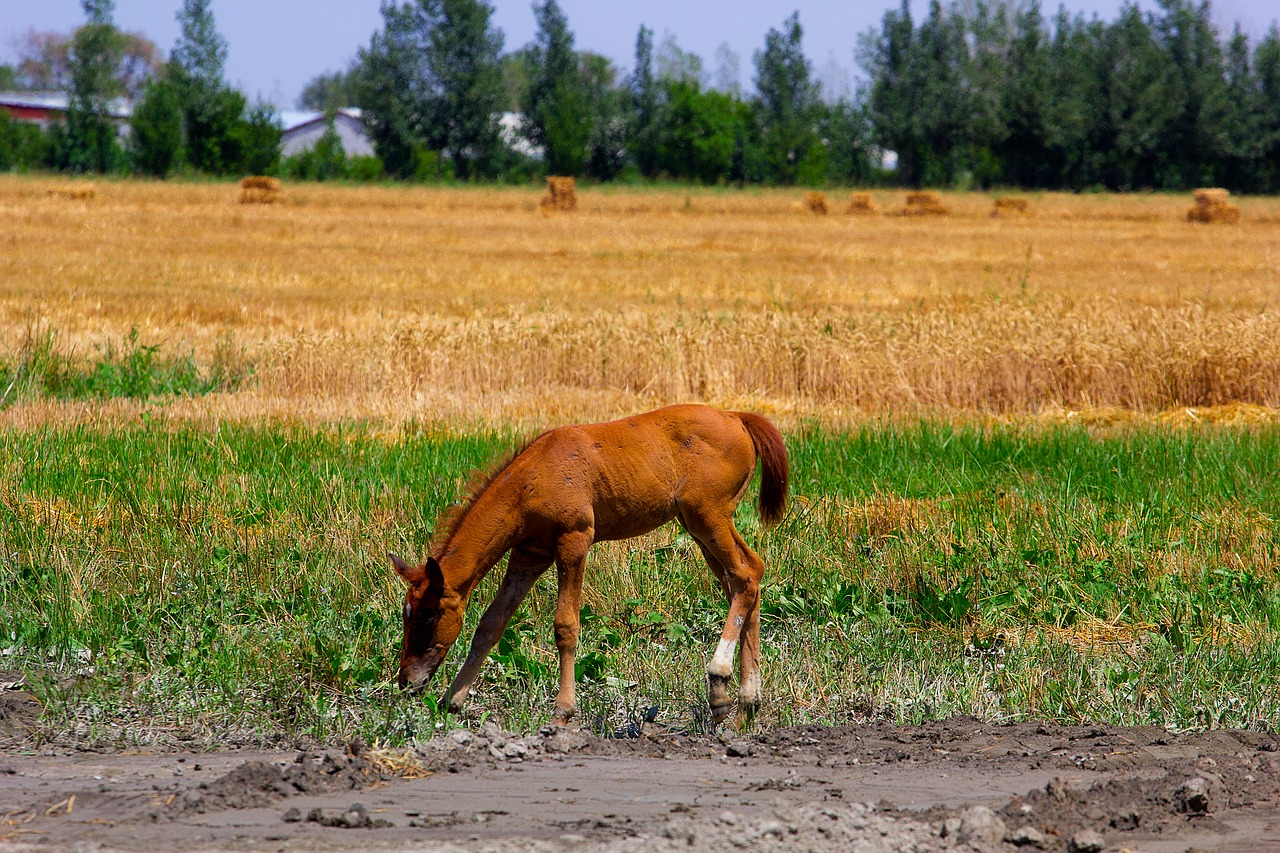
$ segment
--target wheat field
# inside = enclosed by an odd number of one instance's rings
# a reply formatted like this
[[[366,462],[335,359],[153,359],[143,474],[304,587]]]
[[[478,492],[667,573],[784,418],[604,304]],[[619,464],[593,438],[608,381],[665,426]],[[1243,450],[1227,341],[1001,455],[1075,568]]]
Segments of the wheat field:
[[[880,216],[813,215],[797,190],[580,188],[575,212],[541,211],[541,188],[430,188],[285,185],[283,204],[241,206],[235,184],[97,181],[92,198],[72,198],[69,180],[0,177],[0,355],[12,354],[35,329],[52,335],[61,351],[86,360],[131,333],[166,352],[240,361],[253,376],[237,390],[164,403],[164,415],[178,419],[275,419],[320,423],[354,419],[451,424],[541,424],[616,416],[675,401],[697,400],[767,412],[785,425],[808,421],[838,425],[883,415],[1053,416],[1078,410],[1143,414],[1244,404],[1263,414],[1280,405],[1280,201],[1241,198],[1241,222],[1230,226],[1187,223],[1187,196],[1032,194],[1027,216],[993,219],[991,195],[945,193],[946,216],[901,217],[905,192],[872,192]],[[157,403],[26,400],[4,406],[0,418],[9,426],[86,418],[133,418]],[[847,194],[827,192],[839,212]]]

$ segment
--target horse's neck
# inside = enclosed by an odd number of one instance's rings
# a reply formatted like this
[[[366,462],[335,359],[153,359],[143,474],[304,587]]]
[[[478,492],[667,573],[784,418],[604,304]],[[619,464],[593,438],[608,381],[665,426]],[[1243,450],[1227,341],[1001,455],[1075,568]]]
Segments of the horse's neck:
[[[519,518],[502,495],[485,493],[467,513],[449,539],[439,559],[445,574],[446,585],[458,592],[464,599],[512,546],[519,537]]]

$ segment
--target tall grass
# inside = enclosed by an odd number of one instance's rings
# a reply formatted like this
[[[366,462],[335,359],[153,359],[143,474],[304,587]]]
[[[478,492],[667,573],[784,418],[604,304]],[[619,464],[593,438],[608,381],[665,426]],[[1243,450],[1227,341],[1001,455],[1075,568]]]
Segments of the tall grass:
[[[192,354],[177,356],[163,353],[160,345],[143,343],[136,326],[119,342],[108,340],[93,357],[60,348],[57,331],[34,323],[26,327],[17,343],[8,353],[0,354],[0,407],[10,402],[41,398],[98,400],[124,398],[143,400],[172,395],[198,395],[238,389],[252,373],[252,366],[233,358],[226,344],[220,345],[209,368],[202,368]]]
[[[994,720],[1039,717],[1177,726],[1278,725],[1280,498],[1273,486],[1280,444],[1278,429],[1125,430],[1101,436],[1079,427],[960,427],[927,422],[866,427],[850,434],[808,429],[790,436],[795,488],[790,514],[779,529],[764,534],[745,502],[738,523],[769,565],[764,600],[766,724],[888,717],[907,721],[967,712]],[[217,429],[45,427],[0,435],[0,626],[7,668],[21,670],[46,703],[45,735],[73,740],[135,742],[188,736],[255,743],[362,736],[395,742],[429,734],[441,720],[429,699],[402,696],[391,685],[399,639],[400,584],[386,566],[387,549],[422,556],[436,515],[462,490],[467,474],[518,441],[516,435],[440,433],[412,428],[391,439],[362,427],[223,426]],[[579,678],[584,719],[605,730],[625,725],[656,707],[660,722],[683,727],[703,726],[703,669],[724,617],[723,603],[692,542],[676,528],[665,528],[638,541],[597,545],[589,566]],[[550,714],[555,658],[550,629],[555,583],[545,580],[514,620],[477,686],[473,710],[519,728],[538,726]],[[471,602],[470,625],[495,587],[492,577]]]

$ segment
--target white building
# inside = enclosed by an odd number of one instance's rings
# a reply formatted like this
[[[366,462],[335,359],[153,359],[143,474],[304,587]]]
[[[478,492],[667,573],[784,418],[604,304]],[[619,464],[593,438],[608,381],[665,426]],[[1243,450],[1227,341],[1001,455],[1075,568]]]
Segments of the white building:
[[[325,133],[327,126],[326,113],[314,111],[286,111],[281,113],[283,132],[281,143],[281,156],[295,156],[313,148]],[[341,142],[346,156],[374,156],[373,145],[366,133],[361,111],[357,108],[342,108],[334,111],[334,127]]]

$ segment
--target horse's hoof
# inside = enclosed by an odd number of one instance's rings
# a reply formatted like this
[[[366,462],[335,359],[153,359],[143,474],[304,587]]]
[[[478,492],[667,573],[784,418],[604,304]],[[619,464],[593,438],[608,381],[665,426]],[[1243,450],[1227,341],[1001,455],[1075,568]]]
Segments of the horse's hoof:
[[[557,708],[552,718],[552,725],[558,727],[567,727],[576,715],[576,707],[571,707],[567,709]]]

